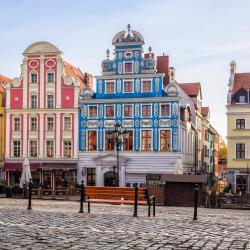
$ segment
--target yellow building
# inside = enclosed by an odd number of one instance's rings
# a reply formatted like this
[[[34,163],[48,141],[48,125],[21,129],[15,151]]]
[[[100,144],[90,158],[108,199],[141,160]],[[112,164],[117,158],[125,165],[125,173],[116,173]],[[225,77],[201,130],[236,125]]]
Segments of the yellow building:
[[[250,171],[250,73],[236,73],[236,64],[234,61],[229,65],[231,66],[229,83],[229,87],[227,105],[227,139],[228,143],[227,160],[227,170],[228,182],[233,185],[233,191],[237,192],[241,191],[243,193],[249,193],[250,189],[249,175]]]
[[[4,154],[5,136],[5,89],[4,85],[12,80],[2,75],[0,75],[0,180],[2,180],[4,179],[3,172],[4,158]]]

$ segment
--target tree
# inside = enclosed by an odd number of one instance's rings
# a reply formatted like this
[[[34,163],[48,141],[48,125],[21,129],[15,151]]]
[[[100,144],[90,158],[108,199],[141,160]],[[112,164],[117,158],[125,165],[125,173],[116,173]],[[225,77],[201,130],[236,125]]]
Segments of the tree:
[[[219,159],[219,163],[226,163],[227,161],[227,146],[224,140],[222,139],[220,140],[219,151],[219,156],[218,154]]]

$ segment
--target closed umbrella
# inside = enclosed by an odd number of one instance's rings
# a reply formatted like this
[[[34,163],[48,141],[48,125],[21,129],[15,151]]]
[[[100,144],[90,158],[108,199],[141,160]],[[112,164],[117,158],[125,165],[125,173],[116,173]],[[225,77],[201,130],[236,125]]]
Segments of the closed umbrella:
[[[22,189],[24,185],[27,186],[30,180],[31,179],[32,179],[31,175],[30,166],[29,162],[27,158],[25,158],[23,164],[22,172],[20,182],[20,186]]]

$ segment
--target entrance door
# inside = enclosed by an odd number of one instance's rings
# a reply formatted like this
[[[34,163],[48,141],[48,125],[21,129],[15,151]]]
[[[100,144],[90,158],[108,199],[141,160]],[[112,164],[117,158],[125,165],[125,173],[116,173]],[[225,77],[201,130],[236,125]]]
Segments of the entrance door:
[[[115,173],[114,171],[110,171],[104,174],[104,186],[115,186],[116,182]]]

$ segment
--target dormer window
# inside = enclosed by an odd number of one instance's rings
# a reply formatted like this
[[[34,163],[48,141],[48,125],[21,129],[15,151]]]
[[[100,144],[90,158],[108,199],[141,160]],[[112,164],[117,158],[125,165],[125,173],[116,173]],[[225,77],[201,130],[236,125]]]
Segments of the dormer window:
[[[105,91],[107,94],[112,93],[116,92],[115,91],[115,83],[113,82],[106,82],[106,91]]]
[[[47,73],[47,82],[50,83],[54,83],[54,73],[50,72],[51,73]]]
[[[31,83],[37,83],[38,82],[37,79],[38,81],[37,73],[31,73],[30,78],[31,76]]]
[[[245,96],[239,96],[239,103],[245,103],[246,101],[245,100]]]
[[[125,62],[124,65],[124,73],[133,73],[133,71],[132,62]]]

